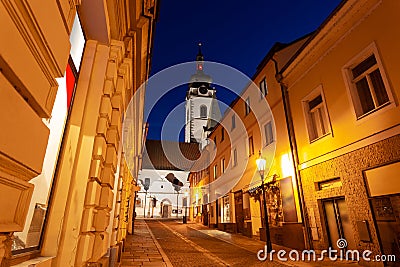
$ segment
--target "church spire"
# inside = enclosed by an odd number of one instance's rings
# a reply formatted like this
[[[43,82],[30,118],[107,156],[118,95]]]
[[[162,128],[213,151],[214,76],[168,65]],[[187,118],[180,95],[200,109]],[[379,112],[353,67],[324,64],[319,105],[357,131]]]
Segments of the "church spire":
[[[198,45],[198,53],[196,57],[196,61],[204,61],[204,57],[201,50],[202,43],[200,42]]]
[[[186,96],[186,109],[185,142],[196,142],[203,143],[204,137],[204,126],[213,126],[221,117],[216,98],[216,90],[211,86],[212,82],[212,78],[204,72],[204,57],[202,51],[202,44],[198,43],[198,52],[196,56],[196,72],[192,75],[191,75]]]
[[[202,53],[201,48],[202,44],[200,42],[198,45],[198,53],[196,57],[196,63],[197,71],[203,71],[203,65],[204,57]]]

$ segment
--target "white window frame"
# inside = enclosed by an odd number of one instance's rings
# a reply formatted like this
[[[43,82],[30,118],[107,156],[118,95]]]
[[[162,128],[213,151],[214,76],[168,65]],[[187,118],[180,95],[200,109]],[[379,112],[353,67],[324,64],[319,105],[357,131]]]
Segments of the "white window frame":
[[[207,118],[207,106],[203,104],[204,105],[200,105],[200,118]],[[204,111],[205,109],[205,114],[202,113],[202,111]]]
[[[267,146],[271,144],[275,141],[275,135],[273,126],[272,121],[268,121],[265,125],[264,123],[264,146]],[[270,137],[267,131],[267,126],[270,125],[271,132],[270,135],[271,135]]]
[[[265,77],[260,81],[259,85],[260,93],[260,99],[265,98],[263,97],[267,96],[268,92],[267,82]]]
[[[237,166],[238,163],[237,158],[237,148],[234,148],[232,151],[233,166],[233,167]]]
[[[375,42],[372,43],[343,66],[342,71],[350,103],[352,107],[352,111],[356,120],[360,120],[366,118],[366,117],[370,118],[372,113],[376,114],[388,109],[395,107],[395,102],[393,96],[392,91],[387,78],[386,72],[384,68]],[[371,55],[374,55],[376,60],[376,67],[374,66],[359,76],[369,74],[372,70],[379,69],[386,92],[388,96],[389,101],[379,106],[376,105],[376,99],[375,92],[372,90],[371,94],[374,100],[375,108],[368,112],[363,113],[360,101],[358,96],[356,87],[353,81],[358,79],[353,79],[352,70],[354,68]],[[368,82],[370,82],[369,76],[367,75]]]
[[[254,139],[253,135],[249,135],[248,139],[247,137],[248,151],[248,157],[250,157],[254,155],[255,154],[254,143]],[[253,145],[251,147],[250,145],[250,139],[252,140],[251,144]]]
[[[233,114],[231,118],[231,130],[235,129],[236,127],[236,121],[235,114]]]
[[[218,166],[216,163],[213,168],[214,181],[215,180],[218,178],[217,176],[218,172],[217,174],[218,170]]]
[[[311,143],[324,137],[332,133],[331,125],[324,95],[322,85],[320,85],[311,91],[307,96],[302,99],[303,112],[305,120],[307,132],[308,134],[310,144]],[[322,102],[310,111],[309,106],[309,102],[313,100],[319,96],[321,96]],[[311,115],[311,113],[318,113],[319,117],[319,125],[314,124]],[[320,132],[324,126],[325,132],[319,133],[318,128],[317,130],[318,125],[320,126]]]
[[[250,97],[247,97],[245,101],[245,113],[246,117],[251,111],[250,104]]]
[[[225,158],[223,158],[225,157],[221,158],[221,174],[225,173]]]

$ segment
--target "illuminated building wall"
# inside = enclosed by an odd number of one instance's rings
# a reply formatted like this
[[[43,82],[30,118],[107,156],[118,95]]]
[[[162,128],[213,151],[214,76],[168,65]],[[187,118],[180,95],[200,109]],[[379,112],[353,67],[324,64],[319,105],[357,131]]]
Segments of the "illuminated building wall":
[[[0,262],[3,267],[23,263],[27,265],[34,263],[49,266],[85,266],[90,263],[112,263],[106,255],[121,252],[123,238],[132,231],[133,202],[138,169],[128,169],[124,160],[121,142],[121,125],[126,108],[135,91],[148,78],[153,33],[158,6],[157,1],[128,1],[127,6],[111,1],[61,1],[45,3],[5,1],[0,4],[0,19],[2,26],[0,32],[0,82],[2,86],[0,101],[0,122],[3,126],[0,135]],[[144,96],[140,96],[135,106],[138,112],[133,118],[133,125],[137,131],[132,135],[133,149],[125,152],[138,161],[144,136],[142,112],[144,105]]]

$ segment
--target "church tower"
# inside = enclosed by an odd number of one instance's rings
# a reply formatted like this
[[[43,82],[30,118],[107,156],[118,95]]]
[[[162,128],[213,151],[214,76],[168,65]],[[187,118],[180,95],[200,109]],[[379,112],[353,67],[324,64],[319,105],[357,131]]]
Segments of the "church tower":
[[[201,143],[204,138],[204,130],[211,119],[213,121],[218,121],[221,119],[221,115],[216,98],[216,92],[215,88],[211,87],[212,77],[204,73],[204,57],[201,50],[201,44],[199,44],[199,50],[196,59],[196,73],[191,76],[189,83],[189,87],[186,96],[186,113],[185,136],[185,142],[194,142]]]

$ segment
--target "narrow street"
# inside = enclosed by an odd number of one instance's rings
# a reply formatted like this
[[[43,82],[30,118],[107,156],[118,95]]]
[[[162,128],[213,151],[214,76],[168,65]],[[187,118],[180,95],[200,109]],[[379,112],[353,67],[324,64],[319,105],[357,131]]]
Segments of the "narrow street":
[[[251,251],[247,248],[233,243],[229,243],[220,238],[214,237],[208,234],[209,230],[204,229],[200,226],[195,224],[184,224],[180,221],[166,221],[148,220],[147,223],[159,243],[171,262],[173,266],[263,266],[288,266],[274,262],[260,262],[257,258],[256,254],[258,250]]]
[[[245,237],[241,235],[226,233],[218,230],[210,229],[202,225],[194,223],[183,224],[181,221],[173,220],[138,220],[135,224],[135,234],[128,236],[122,259],[122,267],[135,266],[170,267],[203,266],[297,266],[301,267],[310,266],[360,266],[356,262],[350,261],[317,261],[310,262],[298,261],[294,262],[290,261],[281,261],[277,259],[276,254],[273,256],[273,260],[260,261],[257,257],[257,252],[263,248],[264,243],[258,240]],[[285,248],[275,245],[273,247],[276,251]]]
[[[256,1],[71,0],[41,1],[2,0],[0,4],[0,254],[0,267],[206,267],[210,266],[373,267],[400,267],[400,33],[399,20],[400,0]]]

